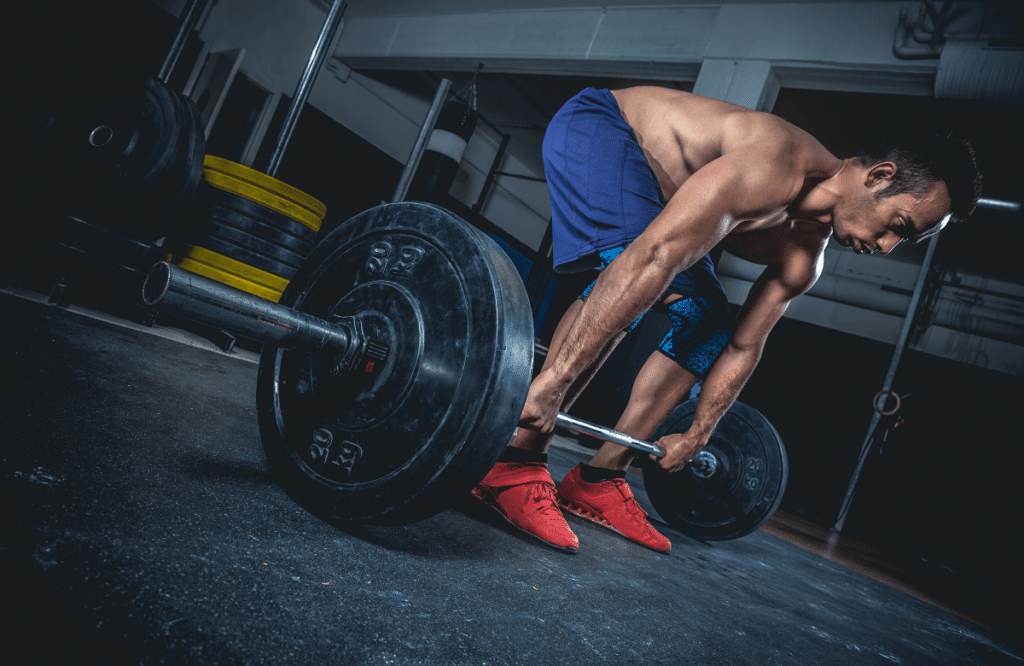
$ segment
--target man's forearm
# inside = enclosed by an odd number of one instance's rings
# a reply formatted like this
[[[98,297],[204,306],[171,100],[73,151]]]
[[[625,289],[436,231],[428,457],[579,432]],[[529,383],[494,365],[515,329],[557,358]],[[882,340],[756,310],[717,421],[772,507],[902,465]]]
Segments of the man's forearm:
[[[602,272],[562,345],[551,368],[566,386],[571,384],[596,360],[609,341],[648,310],[664,291],[673,276],[673,271],[646,260],[630,246]]]
[[[701,388],[694,420],[690,431],[699,437],[702,446],[707,442],[719,421],[736,399],[757,365],[761,352],[761,347],[743,349],[727,346],[712,368]]]

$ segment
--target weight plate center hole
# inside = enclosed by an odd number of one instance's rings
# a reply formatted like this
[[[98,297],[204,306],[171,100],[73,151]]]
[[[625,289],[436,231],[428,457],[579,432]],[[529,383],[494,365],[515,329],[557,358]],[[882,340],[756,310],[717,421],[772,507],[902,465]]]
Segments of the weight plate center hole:
[[[102,147],[108,144],[113,138],[114,133],[111,127],[104,125],[99,125],[93,129],[89,136],[89,143],[94,147]]]

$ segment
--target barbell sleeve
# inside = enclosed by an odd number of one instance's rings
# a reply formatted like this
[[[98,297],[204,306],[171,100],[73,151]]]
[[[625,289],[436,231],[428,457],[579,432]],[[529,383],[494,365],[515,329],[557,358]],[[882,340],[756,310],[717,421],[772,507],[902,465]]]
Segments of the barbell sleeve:
[[[311,349],[326,349],[345,354],[365,341],[355,339],[354,331],[347,327],[336,325],[190,272],[165,262],[157,262],[143,284],[143,301],[149,306],[194,321],[213,326],[252,340],[285,348],[304,347]]]

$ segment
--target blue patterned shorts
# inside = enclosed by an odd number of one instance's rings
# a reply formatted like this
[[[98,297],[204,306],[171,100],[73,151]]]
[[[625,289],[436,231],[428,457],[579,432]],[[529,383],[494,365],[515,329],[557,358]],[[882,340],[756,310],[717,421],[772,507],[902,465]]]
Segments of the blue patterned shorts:
[[[671,329],[659,345],[659,350],[674,361],[700,378],[704,378],[733,335],[733,319],[725,296],[712,291],[710,298],[686,295],[666,307],[659,301],[652,309],[664,312],[669,316]],[[599,253],[601,270],[605,269],[626,247],[621,246]],[[595,285],[596,279],[580,296],[580,300],[586,300]],[[642,319],[642,315],[627,330],[633,330]],[[677,293],[670,287],[666,294]]]

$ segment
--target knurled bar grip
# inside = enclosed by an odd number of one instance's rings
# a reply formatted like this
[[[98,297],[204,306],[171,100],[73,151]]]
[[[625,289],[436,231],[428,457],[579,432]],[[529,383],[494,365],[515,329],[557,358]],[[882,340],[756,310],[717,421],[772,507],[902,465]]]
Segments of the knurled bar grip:
[[[663,448],[653,443],[638,439],[617,431],[573,417],[564,413],[559,412],[556,418],[556,425],[565,429],[590,435],[604,440],[659,457],[663,457],[667,453]],[[707,471],[710,465],[702,458],[692,458],[687,464],[702,471]]]

